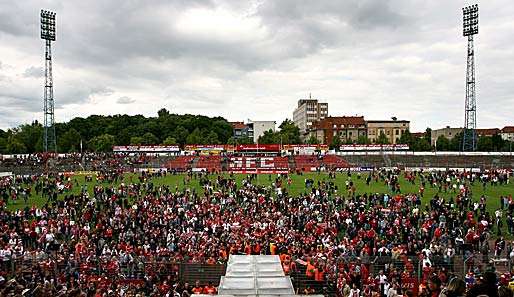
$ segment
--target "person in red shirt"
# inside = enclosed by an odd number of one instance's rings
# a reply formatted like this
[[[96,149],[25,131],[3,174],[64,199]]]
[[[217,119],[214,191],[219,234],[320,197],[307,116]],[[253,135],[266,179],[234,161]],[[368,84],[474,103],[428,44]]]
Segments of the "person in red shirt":
[[[202,294],[204,290],[200,284],[200,282],[198,281],[196,281],[195,285],[192,289],[193,294]]]
[[[217,293],[217,291],[216,287],[211,283],[213,282],[209,282],[207,286],[204,287],[203,294],[212,295],[218,294]]]

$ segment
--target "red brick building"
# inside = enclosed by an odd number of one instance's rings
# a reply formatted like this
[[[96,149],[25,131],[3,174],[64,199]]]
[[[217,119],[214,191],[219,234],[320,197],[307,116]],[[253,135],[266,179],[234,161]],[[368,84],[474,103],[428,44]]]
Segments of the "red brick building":
[[[321,120],[314,122],[310,131],[310,136],[316,137],[321,144],[331,144],[334,136],[339,135],[342,143],[344,143],[350,140],[355,143],[360,135],[366,137],[367,133],[366,123],[363,116],[344,116],[340,117],[327,117]]]

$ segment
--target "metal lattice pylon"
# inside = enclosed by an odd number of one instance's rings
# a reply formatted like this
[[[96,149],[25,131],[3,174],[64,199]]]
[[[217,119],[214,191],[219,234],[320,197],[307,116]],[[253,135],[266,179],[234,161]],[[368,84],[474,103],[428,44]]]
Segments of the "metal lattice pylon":
[[[463,132],[463,151],[475,151],[477,143],[476,126],[476,103],[475,80],[475,62],[474,55],[473,34],[468,37],[468,50],[467,63],[466,86],[465,111],[465,128]]]
[[[45,74],[44,97],[44,138],[43,143],[45,152],[57,152],[55,127],[54,104],[53,87],[51,42],[55,40],[55,13],[50,11],[41,10],[41,39],[45,40]]]
[[[56,152],[57,147],[56,144],[55,121],[53,88],[52,65],[51,44],[51,40],[46,40],[45,61],[45,76],[44,99],[44,148],[46,152]]]
[[[474,40],[474,35],[478,33],[478,5],[474,5],[463,8],[463,35],[468,37],[467,58],[466,88],[465,109],[465,120],[463,134],[462,151],[476,151],[477,139],[476,129],[477,125],[476,114],[476,102],[475,79],[475,63]]]

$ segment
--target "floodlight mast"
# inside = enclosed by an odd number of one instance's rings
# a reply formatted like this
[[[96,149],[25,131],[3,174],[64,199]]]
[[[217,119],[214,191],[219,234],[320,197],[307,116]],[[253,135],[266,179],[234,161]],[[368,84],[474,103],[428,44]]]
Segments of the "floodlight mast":
[[[463,36],[468,37],[467,58],[466,87],[465,110],[465,121],[463,134],[462,151],[475,151],[477,144],[476,121],[476,102],[475,79],[475,68],[474,45],[474,40],[473,36],[478,33],[478,4],[463,8]]]
[[[41,10],[41,39],[45,40],[45,74],[44,97],[44,140],[43,140],[45,152],[57,152],[55,126],[54,104],[53,87],[52,64],[51,46],[51,42],[55,40],[55,13],[50,11]]]

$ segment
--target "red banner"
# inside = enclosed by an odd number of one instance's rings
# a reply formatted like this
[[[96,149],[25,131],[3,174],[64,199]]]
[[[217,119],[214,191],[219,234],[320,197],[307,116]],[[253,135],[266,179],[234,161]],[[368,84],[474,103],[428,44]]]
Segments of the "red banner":
[[[236,151],[252,151],[259,152],[279,152],[280,150],[280,145],[278,144],[244,144],[240,145],[236,145]]]

